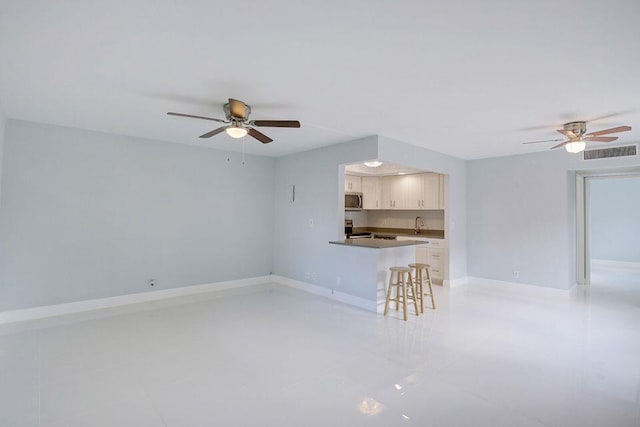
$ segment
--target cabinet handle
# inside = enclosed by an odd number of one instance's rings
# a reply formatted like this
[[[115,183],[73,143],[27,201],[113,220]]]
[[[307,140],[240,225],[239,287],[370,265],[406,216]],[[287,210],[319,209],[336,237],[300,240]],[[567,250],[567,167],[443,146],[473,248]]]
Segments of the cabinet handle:
[[[376,200],[376,209],[378,206],[378,200]]]

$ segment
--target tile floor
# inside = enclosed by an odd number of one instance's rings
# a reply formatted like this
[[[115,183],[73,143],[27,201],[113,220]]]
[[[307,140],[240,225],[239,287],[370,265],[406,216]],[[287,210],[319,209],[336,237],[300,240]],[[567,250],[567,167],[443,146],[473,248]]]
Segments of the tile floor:
[[[0,326],[0,426],[53,426],[368,426],[640,426],[640,276],[622,272],[596,273],[592,288],[578,291],[571,297],[519,287],[471,285],[438,294],[439,309],[408,322],[381,316],[277,285],[236,290],[10,325]]]

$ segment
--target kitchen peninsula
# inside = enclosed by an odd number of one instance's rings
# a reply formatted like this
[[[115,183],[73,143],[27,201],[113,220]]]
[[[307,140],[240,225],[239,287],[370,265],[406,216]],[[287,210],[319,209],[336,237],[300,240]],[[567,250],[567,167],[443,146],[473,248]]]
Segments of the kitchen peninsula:
[[[416,246],[425,244],[419,240],[370,239],[347,239],[328,242],[333,245],[343,261],[353,263],[355,268],[368,270],[357,275],[358,285],[369,288],[364,292],[371,297],[371,310],[382,313],[384,306],[386,293],[389,277],[389,268],[393,266],[405,266],[416,261]]]

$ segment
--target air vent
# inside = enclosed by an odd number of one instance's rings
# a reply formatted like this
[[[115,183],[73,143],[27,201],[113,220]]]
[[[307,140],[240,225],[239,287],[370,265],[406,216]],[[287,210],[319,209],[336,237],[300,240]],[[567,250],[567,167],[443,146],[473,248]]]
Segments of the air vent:
[[[616,157],[620,157],[637,156],[638,149],[638,145],[627,145],[629,146],[624,146],[605,148],[601,149],[585,150],[583,153],[583,160],[592,160],[608,158]]]

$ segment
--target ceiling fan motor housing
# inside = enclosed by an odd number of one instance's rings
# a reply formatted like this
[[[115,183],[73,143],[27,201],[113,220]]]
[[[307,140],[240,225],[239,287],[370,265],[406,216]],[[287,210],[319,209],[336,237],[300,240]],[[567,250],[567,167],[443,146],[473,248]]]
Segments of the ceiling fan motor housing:
[[[232,116],[231,112],[230,105],[229,103],[225,103],[223,107],[224,112],[227,119],[228,120],[234,122],[244,122],[248,121],[248,119],[251,113],[251,108],[248,104],[244,104],[244,116],[243,118],[239,118]]]
[[[563,127],[565,131],[571,131],[577,138],[581,138],[586,132],[586,122],[584,121],[576,121],[574,122],[564,123]]]

